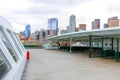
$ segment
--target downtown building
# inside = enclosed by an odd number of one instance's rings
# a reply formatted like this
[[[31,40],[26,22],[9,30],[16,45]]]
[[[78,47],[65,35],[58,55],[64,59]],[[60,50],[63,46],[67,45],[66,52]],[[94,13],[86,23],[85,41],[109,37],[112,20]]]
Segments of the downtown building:
[[[92,21],[92,29],[100,29],[100,19],[94,19],[96,20]]]
[[[30,30],[31,31],[30,27],[32,26],[28,24],[27,26],[26,24],[25,31],[25,37],[28,38],[29,38],[31,34]]]
[[[108,25],[109,29],[111,27],[118,27],[120,23],[119,22],[118,16],[116,16],[108,18]]]
[[[69,32],[75,32],[76,26],[76,19],[75,15],[72,14],[70,17],[69,22]]]
[[[104,23],[103,27],[104,25],[104,28],[108,28],[108,23]]]
[[[79,31],[86,31],[86,24],[79,24]]]
[[[52,18],[48,19],[48,26],[47,33],[47,37],[49,37],[53,36],[58,35],[58,19],[56,18]]]
[[[61,31],[60,29],[60,34],[66,34],[67,32],[67,30],[63,29]]]
[[[41,29],[40,32],[40,40],[42,41],[46,41],[46,30]]]
[[[45,41],[46,41],[46,34],[47,30],[46,30],[40,29],[42,30],[36,31],[33,33],[32,32],[31,38],[35,39],[33,40]]]

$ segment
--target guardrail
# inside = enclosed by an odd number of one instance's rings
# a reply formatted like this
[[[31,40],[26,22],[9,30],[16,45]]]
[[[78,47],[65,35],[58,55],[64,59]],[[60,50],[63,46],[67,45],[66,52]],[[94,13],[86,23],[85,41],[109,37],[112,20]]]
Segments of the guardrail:
[[[27,49],[38,49],[43,47],[40,45],[25,45],[23,46]]]

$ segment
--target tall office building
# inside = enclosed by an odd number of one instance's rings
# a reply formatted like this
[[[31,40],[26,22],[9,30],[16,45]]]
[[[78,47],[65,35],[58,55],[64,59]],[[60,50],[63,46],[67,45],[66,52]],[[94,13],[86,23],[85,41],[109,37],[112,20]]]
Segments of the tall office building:
[[[21,31],[20,34],[20,36],[25,36],[25,31]]]
[[[76,23],[76,19],[75,15],[71,15],[70,17],[69,24],[69,32],[75,32]]]
[[[69,32],[69,26],[66,27],[67,33]]]
[[[30,37],[31,31],[30,33],[30,29],[31,25],[27,24],[29,25],[26,25],[25,30],[25,35],[26,37]]]
[[[52,19],[48,19],[48,29],[50,33],[51,36],[54,36],[58,34],[58,19],[56,18],[50,18]]]
[[[100,29],[100,19],[94,19],[96,20],[92,21],[92,29]]]
[[[76,27],[75,30],[75,32],[79,31],[79,28]]]
[[[116,16],[108,18],[108,27],[118,27],[119,25],[119,21],[118,16]]]
[[[61,31],[60,29],[60,34],[66,34],[67,32],[67,30],[62,29]]]
[[[39,40],[40,40],[40,31],[35,31],[34,35],[34,39]]]
[[[108,18],[108,22],[111,20],[118,20],[118,16],[116,16]]]
[[[103,26],[105,27],[103,28],[108,28],[108,24],[106,23],[105,22]]]
[[[79,30],[81,31],[86,30],[86,24],[79,24]]]
[[[41,29],[40,32],[40,40],[42,41],[46,40],[46,30]]]

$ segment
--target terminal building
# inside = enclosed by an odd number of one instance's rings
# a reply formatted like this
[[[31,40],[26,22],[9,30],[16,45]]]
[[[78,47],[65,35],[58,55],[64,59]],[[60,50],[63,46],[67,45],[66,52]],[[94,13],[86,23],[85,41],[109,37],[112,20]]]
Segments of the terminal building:
[[[12,28],[11,24],[5,19],[4,18],[0,16],[0,80],[21,80],[22,73],[23,73],[26,62],[26,51],[19,39],[17,35]]]
[[[57,42],[61,45],[59,46],[63,48],[61,49],[64,49],[68,51],[70,51],[70,53],[76,51],[82,51],[86,50],[88,51],[88,55],[90,58],[100,56],[102,55],[99,53],[105,50],[113,51],[115,52],[119,52],[120,50],[120,27],[113,27],[111,28],[97,29],[93,30],[85,31],[74,32],[60,35],[56,36],[50,37],[46,40],[50,41],[48,42],[53,41],[59,41]]]

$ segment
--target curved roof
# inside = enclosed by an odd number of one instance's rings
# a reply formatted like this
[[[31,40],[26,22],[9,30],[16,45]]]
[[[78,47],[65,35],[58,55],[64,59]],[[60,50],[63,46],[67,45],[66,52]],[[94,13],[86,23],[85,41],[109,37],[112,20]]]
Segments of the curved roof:
[[[112,27],[114,28],[109,28],[99,29],[86,31],[82,31],[69,33],[59,35],[47,38],[47,40],[59,39],[63,39],[73,37],[86,37],[84,36],[88,37],[90,35],[98,36],[102,36],[105,37],[103,36],[107,37],[105,36],[110,37],[120,37],[120,27]]]
[[[1,25],[6,28],[10,30],[14,31],[11,24],[10,23],[10,22],[1,16],[0,17],[0,25]]]

